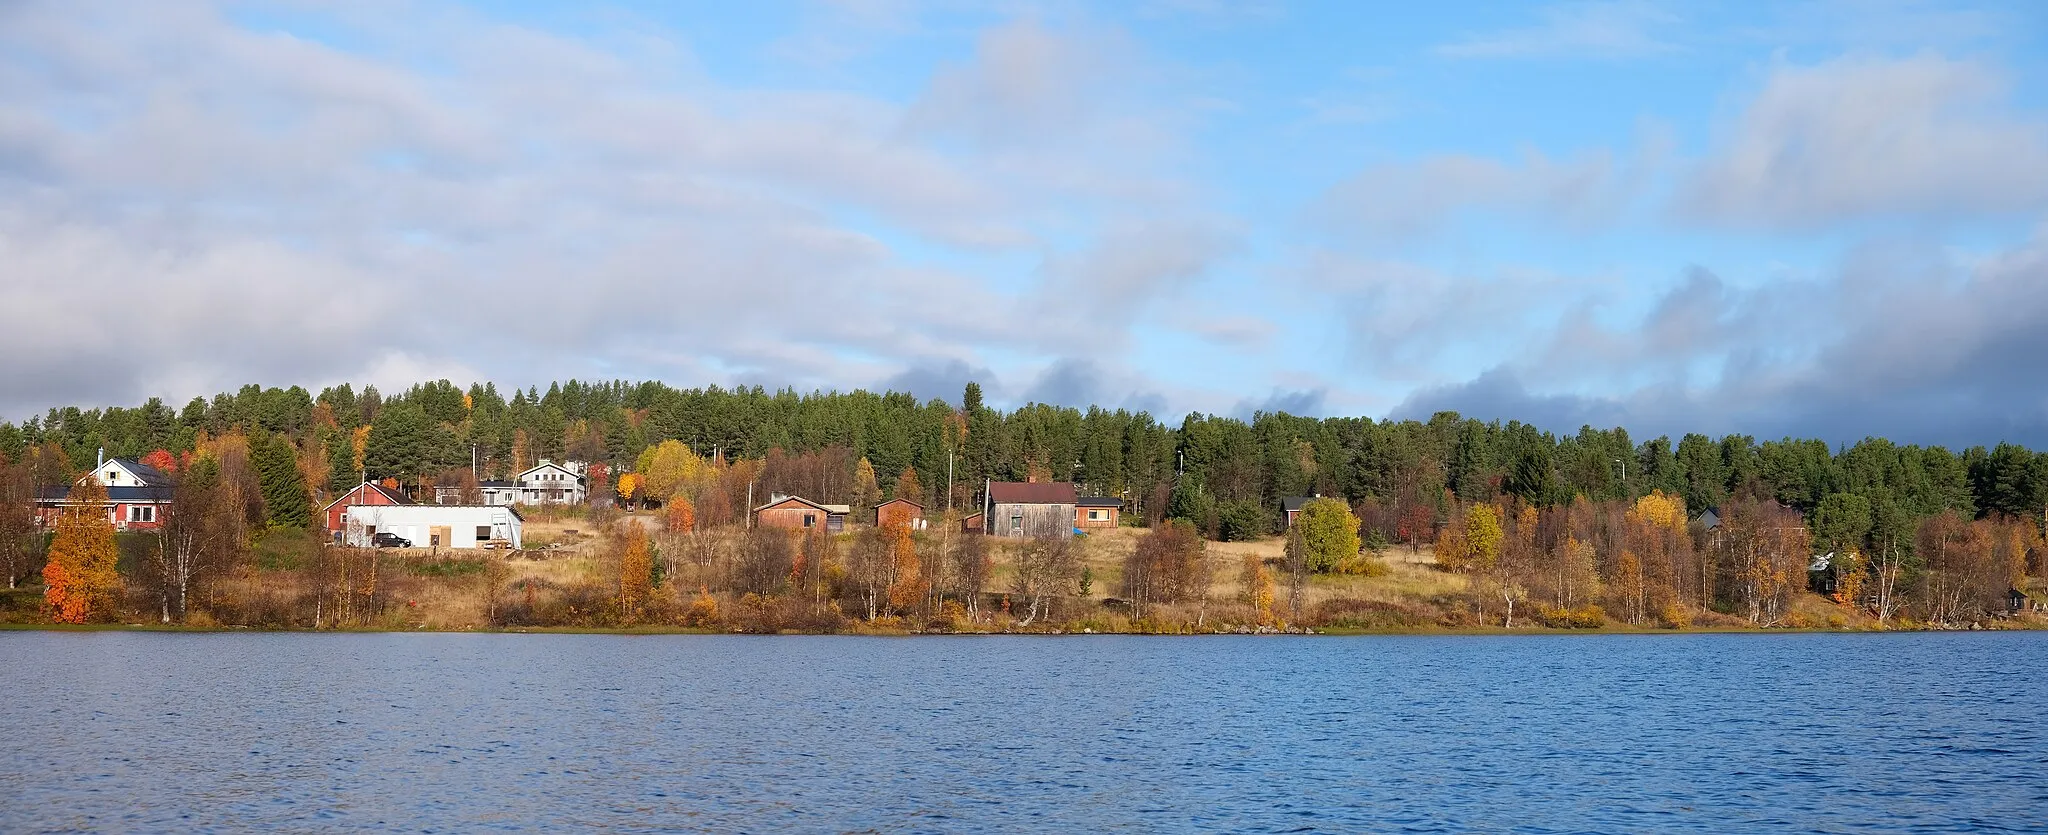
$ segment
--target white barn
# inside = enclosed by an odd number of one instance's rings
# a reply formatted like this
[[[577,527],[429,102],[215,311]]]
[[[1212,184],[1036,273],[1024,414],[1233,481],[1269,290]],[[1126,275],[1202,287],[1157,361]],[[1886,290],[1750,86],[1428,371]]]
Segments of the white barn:
[[[459,505],[351,505],[346,508],[341,536],[344,544],[368,548],[375,533],[388,532],[411,541],[414,547],[470,549],[494,545],[516,549],[523,547],[522,518],[515,509],[507,506]]]

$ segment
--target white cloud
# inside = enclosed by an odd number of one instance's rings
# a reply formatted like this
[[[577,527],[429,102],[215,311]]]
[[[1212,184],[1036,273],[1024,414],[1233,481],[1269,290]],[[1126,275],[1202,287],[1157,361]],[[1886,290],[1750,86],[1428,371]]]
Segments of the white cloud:
[[[731,87],[704,76],[679,40],[651,27],[568,36],[505,25],[436,5],[400,17],[345,12],[326,20],[351,46],[243,27],[205,5],[64,3],[7,6],[0,30],[0,249],[9,299],[0,321],[0,414],[23,415],[55,403],[134,402],[174,385],[216,388],[417,372],[488,375],[507,382],[576,375],[663,377],[685,385],[759,378],[801,387],[863,386],[940,357],[985,370],[991,351],[1024,357],[1027,369],[1068,349],[1070,334],[1022,323],[1012,307],[1087,281],[1131,304],[1201,270],[1229,231],[1189,204],[1171,110],[1145,105],[1131,83],[1161,83],[1114,30],[1058,30],[1027,19],[990,30],[970,59],[942,70],[919,101],[903,102],[829,90]],[[995,252],[1007,274],[991,275],[912,254],[950,251],[968,265]],[[1132,318],[1123,314],[1086,320],[1093,339],[1118,340]],[[113,310],[138,323],[111,335],[97,318]],[[1173,258],[1155,258],[1156,228],[1178,248]]]
[[[1719,223],[1777,228],[1811,226],[1862,217],[1899,215],[1952,218],[2048,210],[2048,120],[2016,109],[2008,97],[2009,80],[1983,63],[1923,55],[1903,60],[1847,58],[1813,66],[1779,64],[1729,125],[1682,189],[1679,208],[1687,216]]]

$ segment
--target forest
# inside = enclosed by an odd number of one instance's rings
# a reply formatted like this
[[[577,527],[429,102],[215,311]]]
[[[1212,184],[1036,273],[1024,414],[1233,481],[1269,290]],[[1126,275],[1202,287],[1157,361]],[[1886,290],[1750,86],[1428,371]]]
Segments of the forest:
[[[11,598],[11,617],[68,620],[143,618],[284,626],[372,625],[391,611],[395,586],[452,575],[481,589],[482,626],[654,624],[829,629],[881,622],[966,628],[1103,621],[1104,628],[1306,625],[1372,627],[1827,625],[1881,627],[1970,624],[2035,606],[2048,565],[2040,528],[2048,508],[2048,456],[2011,443],[1956,451],[1869,439],[1835,449],[1816,439],[1687,436],[1635,440],[1625,429],[1584,427],[1571,436],[1441,412],[1425,422],[1255,414],[1249,419],[1191,413],[1174,426],[1143,412],[1030,404],[1008,411],[988,407],[972,383],[956,404],[899,393],[680,389],[658,382],[564,382],[512,392],[439,380],[386,396],[374,387],[266,388],[253,385],[173,407],[55,408],[20,425],[0,423],[0,567],[9,589],[42,593]],[[367,477],[432,500],[435,488],[509,476],[542,459],[589,461],[593,507],[573,509],[575,554],[590,565],[572,578],[475,559],[427,563],[321,546],[314,509]],[[1071,543],[998,541],[859,526],[842,537],[779,538],[746,528],[747,500],[782,492],[866,509],[885,497],[914,497],[948,521],[978,503],[984,481],[1077,481],[1082,494],[1123,498],[1128,529]],[[37,491],[67,486],[101,456],[138,458],[178,477],[177,511],[151,536],[37,528],[28,509]],[[1316,523],[1283,531],[1282,498],[1316,495]],[[614,496],[637,511],[621,526]]]

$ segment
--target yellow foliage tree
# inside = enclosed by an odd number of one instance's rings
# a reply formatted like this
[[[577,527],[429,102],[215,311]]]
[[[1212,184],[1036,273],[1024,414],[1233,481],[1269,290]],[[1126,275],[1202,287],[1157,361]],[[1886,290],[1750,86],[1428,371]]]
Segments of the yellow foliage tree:
[[[621,610],[628,621],[637,620],[650,595],[652,580],[652,561],[646,534],[643,526],[630,521],[625,525],[628,529],[620,559],[620,583],[619,598]]]
[[[45,599],[54,620],[64,623],[84,623],[111,618],[121,589],[121,581],[116,568],[118,556],[113,523],[109,517],[107,493],[96,478],[87,478],[70,491],[65,508],[59,517],[43,574],[46,586]]]
[[[354,429],[351,434],[350,441],[355,471],[359,473],[364,470],[365,452],[371,429],[370,425],[365,424]]]
[[[1254,554],[1246,554],[1240,576],[1244,601],[1253,608],[1257,621],[1262,624],[1271,622],[1275,592],[1274,583],[1270,572],[1261,558]]]
[[[618,479],[616,489],[618,497],[623,500],[634,500],[641,484],[641,475],[629,472],[621,475]]]
[[[715,478],[716,473],[705,460],[680,441],[666,440],[643,451],[636,463],[636,470],[642,477],[641,487],[649,498],[665,502],[679,495],[697,495],[698,490]]]

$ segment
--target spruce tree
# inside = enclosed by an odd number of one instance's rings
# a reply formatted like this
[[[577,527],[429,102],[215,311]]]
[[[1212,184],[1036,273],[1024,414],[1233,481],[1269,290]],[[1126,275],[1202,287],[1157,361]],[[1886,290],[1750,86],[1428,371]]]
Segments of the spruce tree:
[[[259,487],[264,501],[266,524],[276,528],[311,529],[314,519],[309,492],[302,473],[298,469],[295,450],[290,441],[283,436],[265,433],[252,440],[251,463],[258,476]]]

